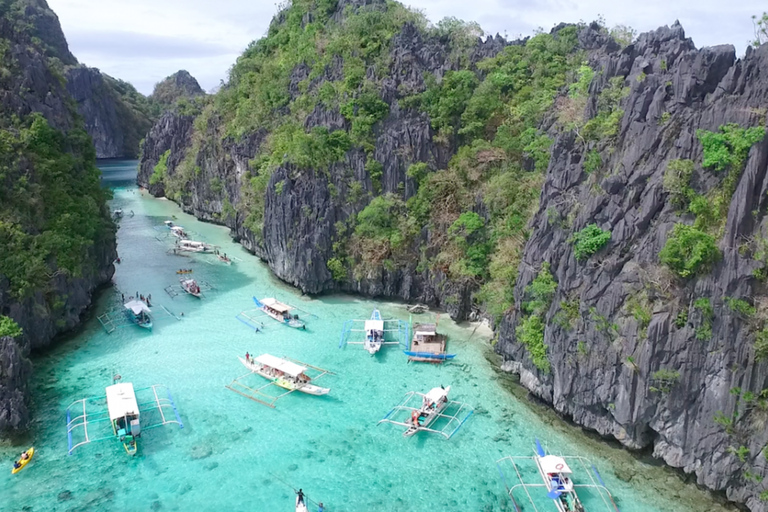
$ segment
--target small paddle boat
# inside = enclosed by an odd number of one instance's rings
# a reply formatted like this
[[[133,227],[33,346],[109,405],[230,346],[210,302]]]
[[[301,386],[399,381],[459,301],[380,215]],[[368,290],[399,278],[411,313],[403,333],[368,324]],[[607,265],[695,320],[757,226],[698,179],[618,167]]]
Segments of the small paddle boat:
[[[19,472],[31,461],[34,454],[34,447],[30,447],[27,451],[23,452],[19,460],[15,462],[12,470],[12,474],[15,474]],[[26,459],[22,456],[25,454],[28,455]],[[18,464],[18,467],[15,466]]]

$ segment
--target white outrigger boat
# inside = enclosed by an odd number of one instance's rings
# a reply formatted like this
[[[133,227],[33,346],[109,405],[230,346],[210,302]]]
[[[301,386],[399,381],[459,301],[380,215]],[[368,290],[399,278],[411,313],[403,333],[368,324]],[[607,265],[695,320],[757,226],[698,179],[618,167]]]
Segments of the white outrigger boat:
[[[448,397],[451,387],[445,388],[441,387],[431,389],[428,393],[423,396],[421,408],[412,412],[410,422],[410,426],[403,434],[404,437],[409,437],[413,435],[422,428],[427,428],[437,419],[448,404]]]
[[[571,478],[572,471],[563,457],[552,455],[546,455],[537,440],[537,452],[534,457],[539,473],[545,483],[548,492],[547,496],[554,501],[556,507],[559,512],[584,512],[584,508],[575,491],[573,482]]]
[[[105,388],[106,396],[81,399],[72,403],[66,410],[68,447],[68,453],[71,455],[75,449],[90,442],[114,439],[119,439],[128,455],[135,456],[138,450],[138,441],[143,431],[169,424],[178,424],[181,429],[183,425],[179,413],[168,389],[163,386],[157,385],[135,391],[132,383],[117,383]],[[94,438],[94,425],[104,424],[107,420],[110,424],[112,434]],[[105,397],[108,411],[90,412],[96,407],[102,406]],[[139,403],[136,395],[140,392],[146,392],[147,398],[144,403]],[[158,393],[166,390],[167,398]]]
[[[518,511],[522,510],[516,499],[515,491],[519,491],[517,497],[524,492],[535,512],[539,510],[536,505],[538,501],[531,495],[530,489],[543,487],[546,491],[546,496],[553,501],[555,508],[558,512],[583,512],[587,510],[576,492],[576,487],[589,492],[589,496],[593,498],[589,511],[596,510],[595,506],[601,502],[607,511],[620,512],[611,494],[606,487],[596,468],[587,459],[577,456],[558,456],[546,453],[537,439],[535,445],[535,452],[533,457],[506,457],[497,461],[500,473],[507,483],[501,466],[501,462],[510,462],[520,483],[511,487],[507,486],[507,493]],[[543,483],[530,483],[525,481],[523,474],[536,474],[530,471],[530,463],[532,459]],[[577,484],[573,480],[573,471],[571,466],[581,469],[588,479],[588,483]],[[523,465],[524,460],[528,462],[528,466]],[[592,473],[587,467],[591,465]]]
[[[266,315],[275,320],[291,327],[305,329],[307,324],[300,320],[298,315],[291,312],[296,308],[279,301],[274,298],[266,298],[258,300],[254,297],[253,299],[255,303]]]
[[[170,228],[170,230],[172,235],[181,240],[185,240],[188,239],[188,235],[182,226],[174,226]]]
[[[365,328],[366,336],[363,346],[372,356],[380,350],[384,339],[384,323],[378,310],[379,309],[374,309],[370,320],[365,320]]]
[[[197,298],[202,298],[202,291],[199,284],[193,279],[191,278],[181,279],[180,280],[180,285],[183,290],[187,293]]]
[[[311,316],[313,315],[296,307],[279,301],[274,298],[265,298],[260,300],[255,297],[251,297],[258,309],[244,311],[240,312],[236,317],[241,322],[258,332],[263,330],[264,326],[259,317],[265,315],[274,320],[284,325],[298,329],[306,329],[306,325],[294,311],[300,311]]]
[[[127,316],[131,322],[145,329],[152,330],[153,324],[150,307],[145,301],[138,298],[130,298],[130,300],[123,305]]]
[[[443,388],[442,386],[431,389],[427,394],[412,392],[407,393],[403,401],[388,412],[384,418],[377,423],[385,422],[407,427],[402,436],[409,437],[420,431],[424,431],[441,434],[448,440],[455,434],[474,412],[472,408],[463,403],[447,400],[451,387]],[[438,419],[444,420],[443,426],[439,428],[434,426]],[[419,408],[409,404],[420,398]],[[451,413],[447,412],[450,407]],[[403,417],[406,413],[409,416]]]
[[[185,239],[178,239],[174,251],[190,252],[197,253],[211,253],[216,249],[213,245],[202,242]]]
[[[251,372],[235,379],[227,388],[260,403],[273,407],[276,400],[296,391],[315,396],[320,396],[328,394],[330,390],[310,383],[314,380],[331,372],[297,361],[281,358],[266,354],[252,359],[247,353],[245,358],[238,357],[239,361]],[[271,382],[258,388],[249,387],[240,381],[246,377],[255,373]],[[273,385],[288,391],[277,396],[272,396],[260,392],[266,388]],[[310,369],[320,372],[312,376],[308,374]],[[265,401],[259,398],[268,399],[269,403]]]
[[[394,319],[382,319],[378,309],[374,309],[369,320],[349,320],[345,322],[340,339],[339,348],[344,348],[346,344],[362,345],[371,355],[375,355],[384,345],[401,345],[406,348],[409,337],[409,324],[405,321]],[[359,334],[355,338],[351,333],[364,333],[363,341],[350,341],[350,338],[359,340]]]
[[[122,300],[107,311],[97,317],[100,323],[107,333],[110,334],[119,328],[134,325],[152,331],[154,320],[153,315],[158,314],[158,321],[169,318],[173,318],[178,321],[182,319],[175,315],[164,306],[160,305],[160,309],[151,310],[150,298],[142,296],[130,296],[125,299],[125,294],[121,294]]]

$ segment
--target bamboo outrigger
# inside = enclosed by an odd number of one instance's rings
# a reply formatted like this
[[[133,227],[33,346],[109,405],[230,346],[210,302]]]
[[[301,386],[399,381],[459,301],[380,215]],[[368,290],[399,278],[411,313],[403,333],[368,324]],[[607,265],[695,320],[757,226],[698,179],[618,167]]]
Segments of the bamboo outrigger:
[[[320,368],[288,358],[279,358],[266,353],[253,359],[247,353],[245,358],[237,358],[250,372],[235,379],[225,387],[239,394],[264,405],[274,408],[276,401],[296,391],[317,396],[321,396],[329,393],[330,389],[317,386],[311,383],[324,375],[333,373],[328,370]],[[253,374],[257,374],[271,382],[255,388],[245,384],[244,380]],[[276,396],[264,393],[263,390],[274,386],[287,390]]]
[[[152,310],[149,298],[141,296],[136,297],[130,296],[125,300],[125,295],[121,294],[124,302],[120,305],[116,305],[97,317],[98,321],[109,335],[119,328],[135,325],[151,331],[156,321],[163,319],[172,318],[178,321],[182,319],[174,314],[164,306],[160,304],[159,309]],[[158,314],[160,318],[155,318]]]
[[[472,415],[474,411],[471,407],[464,403],[447,400],[451,387],[443,388],[442,386],[434,389],[425,394],[412,391],[406,394],[404,399],[387,413],[377,424],[388,423],[406,427],[403,437],[410,437],[418,432],[423,431],[439,434],[449,440]]]
[[[498,460],[497,465],[506,487],[507,493],[517,512],[528,510],[535,512],[554,509],[558,512],[592,512],[598,508],[611,512],[620,512],[610,492],[606,487],[596,468],[588,459],[578,456],[559,456],[547,454],[537,439],[535,445],[535,452],[533,456],[522,456],[506,457]],[[502,465],[510,464],[519,483],[509,487]],[[580,476],[586,476],[586,483],[575,483],[573,468],[581,469]],[[542,482],[528,482],[523,475],[535,474],[537,472]],[[526,506],[520,505],[521,498],[525,498]],[[577,493],[577,489],[582,493],[581,498]],[[545,492],[539,493],[535,489],[540,489]]]
[[[163,386],[157,385],[135,390],[131,383],[117,383],[105,388],[106,396],[88,398],[75,401],[66,409],[68,449],[70,455],[79,447],[92,442],[117,439],[122,443],[125,450],[129,455],[136,455],[138,448],[138,440],[143,432],[163,425],[176,424],[183,429],[183,423],[169,390]],[[112,435],[102,432],[100,437],[93,438],[92,430],[108,422]],[[148,399],[140,404],[135,395],[142,392],[150,395]],[[98,407],[98,412],[89,412],[89,408]],[[104,411],[102,404],[106,398],[107,411]],[[161,395],[164,390],[166,396]]]
[[[404,348],[407,348],[409,336],[409,326],[407,322],[395,319],[382,319],[378,309],[374,309],[370,319],[364,320],[349,320],[345,322],[340,339],[339,348],[343,348],[347,345],[362,345],[373,356],[382,346],[391,345],[400,345]],[[358,342],[359,334],[353,339],[353,333],[364,333],[364,339]]]
[[[261,319],[266,316],[284,325],[294,328],[304,330],[306,329],[306,324],[295,312],[300,311],[307,316],[311,316],[316,318],[316,316],[295,306],[290,305],[273,298],[258,299],[255,297],[251,297],[257,307],[258,308],[241,312],[235,317],[240,321],[257,332],[262,331],[265,327]]]

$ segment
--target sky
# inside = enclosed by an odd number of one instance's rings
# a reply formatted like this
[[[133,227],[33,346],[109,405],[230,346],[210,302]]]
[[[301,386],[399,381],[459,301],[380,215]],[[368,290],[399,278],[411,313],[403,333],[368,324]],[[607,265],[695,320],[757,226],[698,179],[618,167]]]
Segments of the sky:
[[[58,16],[72,52],[80,62],[131,83],[142,93],[150,94],[155,83],[181,69],[189,71],[206,91],[211,91],[226,79],[229,68],[250,42],[263,36],[279,6],[272,0],[47,0]],[[679,20],[698,48],[733,43],[739,56],[744,54],[748,40],[755,38],[751,16],[768,10],[768,5],[762,0],[739,0],[726,3],[719,0],[404,0],[406,5],[423,11],[432,23],[449,16],[479,23],[487,35],[500,34],[512,38],[532,35],[537,28],[549,29],[561,22],[591,21],[602,15],[609,26],[624,24],[642,33]]]

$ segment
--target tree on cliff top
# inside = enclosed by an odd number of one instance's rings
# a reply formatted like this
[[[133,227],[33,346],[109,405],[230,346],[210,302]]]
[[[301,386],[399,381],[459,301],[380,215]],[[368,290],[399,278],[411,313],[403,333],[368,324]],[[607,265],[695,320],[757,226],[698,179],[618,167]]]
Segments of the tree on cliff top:
[[[750,42],[751,46],[758,47],[768,41],[768,12],[763,12],[762,16],[753,15],[752,17],[755,35],[755,39]]]

